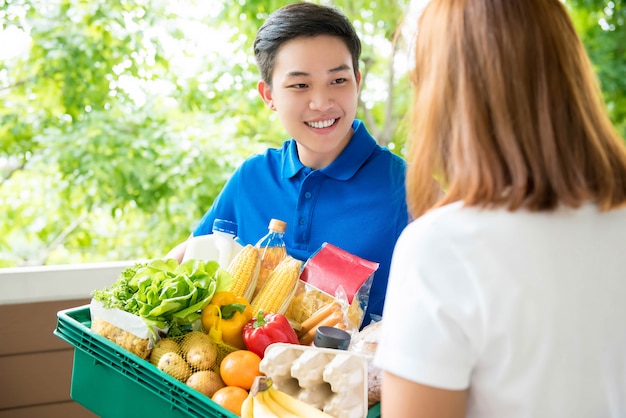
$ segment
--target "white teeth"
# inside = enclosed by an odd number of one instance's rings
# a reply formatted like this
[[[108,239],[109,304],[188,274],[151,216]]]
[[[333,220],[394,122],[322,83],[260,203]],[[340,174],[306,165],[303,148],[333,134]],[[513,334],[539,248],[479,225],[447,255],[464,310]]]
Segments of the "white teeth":
[[[331,120],[312,122],[307,122],[307,123],[310,127],[317,128],[325,128],[331,126],[337,120],[335,119],[329,119]]]

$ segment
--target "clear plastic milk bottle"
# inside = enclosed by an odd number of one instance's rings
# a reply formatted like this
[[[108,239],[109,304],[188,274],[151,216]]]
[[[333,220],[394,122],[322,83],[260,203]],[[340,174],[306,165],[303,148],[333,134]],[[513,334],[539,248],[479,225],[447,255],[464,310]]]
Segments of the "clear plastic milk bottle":
[[[263,285],[270,273],[287,255],[284,239],[287,223],[278,219],[271,219],[268,228],[268,233],[256,243],[256,247],[260,249],[261,265],[254,295],[256,295]]]

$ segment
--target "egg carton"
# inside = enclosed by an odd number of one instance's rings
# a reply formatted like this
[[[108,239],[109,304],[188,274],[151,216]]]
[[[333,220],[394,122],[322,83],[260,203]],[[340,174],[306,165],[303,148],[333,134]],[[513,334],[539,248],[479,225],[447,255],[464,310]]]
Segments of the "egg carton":
[[[267,347],[260,365],[260,371],[271,378],[276,388],[319,409],[336,418],[365,418],[368,413],[368,370],[367,359],[362,355],[348,351],[284,343],[276,343]]]

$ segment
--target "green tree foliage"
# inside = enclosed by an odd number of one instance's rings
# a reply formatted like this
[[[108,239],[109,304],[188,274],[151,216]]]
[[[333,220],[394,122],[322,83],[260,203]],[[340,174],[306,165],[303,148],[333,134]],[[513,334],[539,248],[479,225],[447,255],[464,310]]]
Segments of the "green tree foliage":
[[[287,137],[272,113],[266,109],[255,91],[258,74],[252,54],[252,42],[257,28],[272,10],[284,5],[286,1],[242,1],[225,5],[219,0],[196,1],[190,0],[94,0],[88,1],[0,0],[0,18],[2,32],[27,35],[30,42],[25,54],[3,58],[0,73],[0,213],[0,266],[27,265],[158,257],[187,236],[236,166],[248,155],[282,143]],[[401,55],[396,31],[406,8],[406,1],[390,0],[382,2],[336,1],[353,20],[364,40],[363,70],[363,97],[358,116],[366,119],[381,142],[400,153],[402,143],[401,122],[406,100],[392,100],[400,79],[392,78],[394,55]]]
[[[273,113],[265,108],[256,91],[258,73],[251,50],[255,32],[271,11],[292,1],[276,0],[61,0],[0,0],[0,52],[27,41],[24,53],[0,56],[0,266],[70,263],[158,257],[186,237],[234,169],[247,155],[284,142],[286,135]],[[407,17],[410,0],[318,0],[323,4],[340,6],[354,23],[363,41],[362,88],[357,116],[363,119],[379,142],[402,156],[406,127],[405,115],[409,104],[406,47],[399,31],[405,18],[413,24],[415,17]],[[595,64],[613,120],[622,131],[626,132],[626,75],[624,9],[618,1],[568,0],[568,5]]]
[[[584,43],[597,72],[611,118],[622,136],[626,138],[626,4],[621,0],[567,0],[567,4],[578,31]]]

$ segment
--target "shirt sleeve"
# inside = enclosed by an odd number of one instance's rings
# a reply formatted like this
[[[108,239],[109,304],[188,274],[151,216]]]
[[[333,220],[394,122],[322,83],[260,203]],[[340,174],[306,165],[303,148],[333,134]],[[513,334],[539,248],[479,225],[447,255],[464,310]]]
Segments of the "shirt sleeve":
[[[382,333],[374,362],[378,367],[402,378],[430,386],[453,390],[466,389],[469,385],[470,376],[475,364],[480,343],[480,306],[472,279],[463,259],[463,254],[450,240],[444,228],[439,227],[426,216],[415,221],[406,228],[399,239],[394,251],[383,317]]]

